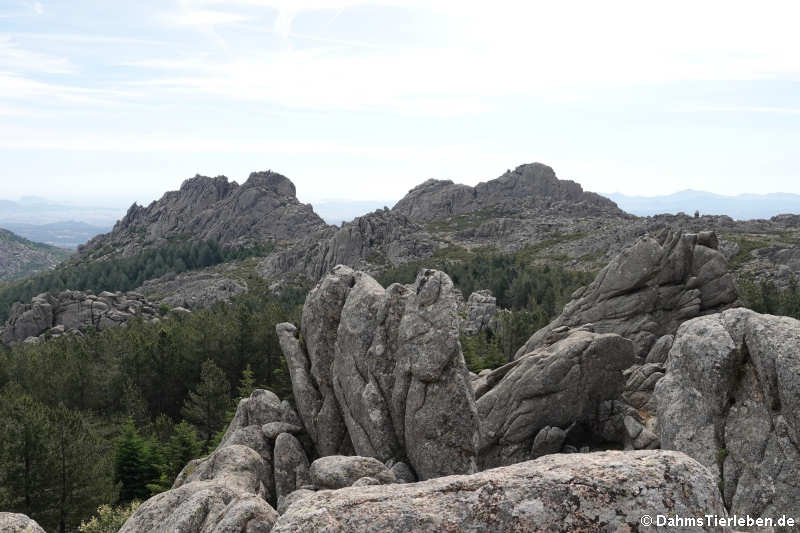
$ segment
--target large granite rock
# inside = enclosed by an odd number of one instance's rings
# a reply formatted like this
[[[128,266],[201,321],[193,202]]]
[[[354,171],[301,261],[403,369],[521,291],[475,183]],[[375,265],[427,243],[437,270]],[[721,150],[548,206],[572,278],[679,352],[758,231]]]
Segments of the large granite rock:
[[[378,460],[371,457],[349,456],[327,456],[315,460],[311,465],[309,470],[312,482],[315,487],[321,489],[337,489],[351,486],[360,479],[367,477],[373,478],[379,483],[392,483],[396,481],[394,473]]]
[[[493,329],[499,310],[496,303],[496,299],[488,289],[484,289],[471,294],[463,306],[463,319],[460,326],[461,332],[467,335],[475,335],[486,329]]]
[[[666,365],[666,375],[654,386],[662,448],[685,452],[705,465],[718,478],[726,504],[731,512],[740,515],[771,517],[786,515],[800,518],[800,367],[800,322],[791,318],[761,315],[747,309],[734,309],[689,321],[679,328]]]
[[[234,297],[245,293],[249,290],[245,282],[235,280],[220,273],[209,271],[197,271],[183,273],[178,275],[168,274],[156,279],[147,281],[135,291],[151,300],[162,303],[172,308],[179,307],[193,310],[203,308],[208,308],[220,302],[228,303]]]
[[[594,193],[584,191],[578,183],[568,180],[559,180],[551,167],[538,163],[532,163],[519,166],[495,179],[480,183],[474,187],[441,180],[430,179],[413,189],[392,208],[394,212],[401,213],[413,220],[424,222],[447,216],[469,213],[490,209],[500,212],[517,210],[521,208],[534,209],[541,212],[554,212],[586,215],[599,214],[620,215],[624,214],[613,201]]]
[[[216,450],[207,458],[192,460],[178,475],[171,489],[148,500],[133,514],[122,529],[122,533],[174,532],[181,533],[198,533],[269,532],[278,514],[270,504],[276,504],[284,485],[286,457],[283,446],[275,443],[264,434],[262,426],[276,422],[295,421],[296,415],[291,406],[269,391],[257,389],[247,398],[240,400],[234,416]],[[284,432],[278,438],[279,443],[282,436],[294,438]],[[304,460],[305,455],[298,443]]]
[[[578,330],[549,347],[537,349],[494,371],[486,377],[489,384],[496,382],[489,391],[478,398],[477,405],[480,418],[480,459],[482,469],[524,461],[544,452],[553,452],[553,435],[548,436],[544,442],[538,434],[546,428],[567,428],[577,423],[591,428],[601,418],[598,410],[602,402],[619,397],[626,382],[622,372],[633,362],[633,343],[615,334],[599,334]]]
[[[159,533],[168,531],[172,533],[226,533],[234,531],[269,531],[277,518],[277,512],[266,502],[264,482],[267,472],[267,466],[257,452],[243,445],[231,445],[219,449],[207,459],[187,466],[192,471],[182,473],[174,488],[149,499],[140,506],[121,528],[120,533]]]
[[[420,478],[474,471],[477,440],[477,416],[468,375],[459,344],[455,293],[451,280],[443,273],[431,270],[421,271],[413,288],[395,284],[384,290],[371,276],[338,265],[309,295],[303,313],[303,344],[299,340],[296,329],[291,324],[278,324],[277,332],[292,375],[294,395],[305,425],[315,442],[320,456],[348,454],[335,451],[340,440],[351,442],[356,454],[381,460],[407,460]],[[335,394],[330,395],[330,383]]]
[[[4,533],[46,533],[36,522],[25,515],[21,514],[4,512],[0,512],[0,530]]]
[[[74,291],[68,290],[55,295],[44,293],[33,298],[29,304],[16,303],[12,305],[9,318],[0,330],[0,339],[6,344],[14,344],[33,338],[57,337],[66,333],[72,333],[92,328],[100,330],[119,325],[137,317],[150,320],[159,316],[157,306],[136,292],[120,293],[103,292],[97,295],[89,291]]]
[[[560,315],[546,327],[536,332],[516,353],[516,359],[538,347],[551,344],[563,336],[564,326],[573,327],[590,324],[597,333],[616,333],[633,341],[637,358],[643,361],[657,339],[661,336],[674,333],[682,322],[691,318],[725,309],[738,299],[733,277],[729,274],[724,256],[717,250],[718,242],[715,233],[686,234],[664,231],[656,237],[644,236],[617,256],[601,271],[590,285],[577,290]]]
[[[680,453],[664,451],[642,451],[638,452],[607,452],[573,455],[559,454],[471,475],[450,476],[413,484],[355,487],[307,495],[292,504],[274,526],[273,533],[332,531],[344,533],[384,533],[416,531],[465,533],[542,531],[555,532],[604,531],[642,531],[640,524],[643,515],[658,516],[701,517],[708,514],[727,516],[713,476],[697,462]],[[668,530],[688,532],[728,532],[728,527],[687,527]]]
[[[284,276],[290,273],[316,281],[320,279],[335,266],[341,264],[369,272],[432,256],[438,247],[435,241],[417,224],[404,215],[384,209],[367,214],[345,223],[339,228],[331,227],[303,239],[287,249],[275,252],[265,259],[259,267],[261,275],[268,278]]]
[[[279,174],[269,171],[252,173],[242,186],[222,176],[214,178],[199,176],[184,181],[180,190],[167,192],[162,198],[145,207],[134,204],[109,233],[95,237],[78,251],[82,258],[95,259],[107,256],[131,256],[148,247],[165,245],[172,239],[213,240],[224,246],[234,247],[295,239],[323,229],[327,226],[311,207],[297,201],[295,188],[290,180]]]
[[[280,507],[285,497],[297,490],[312,483],[309,472],[309,463],[304,449],[298,440],[292,435],[288,433],[281,433],[275,441],[275,467],[274,475],[278,506]]]

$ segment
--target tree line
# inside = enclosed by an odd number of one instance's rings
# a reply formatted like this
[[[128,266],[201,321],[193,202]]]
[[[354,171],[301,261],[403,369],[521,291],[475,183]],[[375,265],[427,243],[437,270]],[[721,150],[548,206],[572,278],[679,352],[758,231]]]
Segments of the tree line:
[[[108,259],[89,262],[71,261],[49,271],[25,279],[0,286],[0,322],[5,321],[14,302],[27,303],[32,297],[45,292],[57,293],[64,290],[119,291],[129,291],[139,287],[145,281],[171,273],[179,274],[186,271],[208,267],[229,261],[254,256],[265,256],[273,249],[271,244],[242,248],[222,247],[214,240],[174,242],[166,246],[148,249],[130,257]]]

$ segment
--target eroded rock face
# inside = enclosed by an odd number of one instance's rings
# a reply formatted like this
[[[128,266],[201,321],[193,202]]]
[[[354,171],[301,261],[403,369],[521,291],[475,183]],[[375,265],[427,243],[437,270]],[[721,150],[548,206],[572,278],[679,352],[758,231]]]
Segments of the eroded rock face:
[[[674,333],[682,322],[697,316],[725,309],[738,300],[733,277],[727,270],[727,261],[717,249],[718,243],[715,233],[684,234],[665,231],[656,237],[642,237],[612,260],[597,276],[591,284],[578,290],[559,316],[547,326],[536,332],[516,354],[516,359],[538,347],[551,344],[560,338],[564,326],[575,327],[590,323],[597,333],[615,333],[633,340],[637,359],[644,360],[658,337]]]
[[[363,478],[375,478],[376,484],[396,482],[396,478],[393,472],[377,459],[371,457],[349,456],[327,456],[315,460],[310,467],[311,480],[314,486],[321,489],[337,489],[351,486],[357,481]]]
[[[292,435],[288,433],[281,433],[275,441],[275,470],[274,474],[277,498],[279,507],[286,496],[298,489],[311,484],[311,480],[309,472],[309,463],[305,451],[299,441]]]
[[[136,292],[120,293],[103,292],[97,295],[89,291],[64,291],[56,295],[44,293],[33,298],[30,304],[16,303],[12,305],[10,315],[3,328],[0,328],[0,337],[5,344],[14,344],[33,338],[57,337],[66,333],[75,333],[91,327],[101,330],[121,324],[139,316],[146,320],[158,317],[157,306]]]
[[[468,375],[459,344],[455,293],[451,280],[443,273],[431,270],[421,272],[413,288],[396,284],[384,289],[369,275],[338,265],[309,295],[303,313],[303,346],[298,339],[296,329],[291,324],[279,324],[277,330],[292,376],[294,394],[305,425],[316,442],[320,456],[338,455],[335,444],[341,439],[351,442],[356,454],[385,461],[407,459],[420,478],[475,471],[475,447],[477,443],[477,417]],[[323,435],[329,439],[321,448],[322,434],[317,427],[334,427]],[[336,394],[332,397],[329,392],[329,382]],[[346,430],[342,438],[338,432],[343,426]]]
[[[333,531],[348,533],[428,531],[499,532],[537,531],[561,532],[592,531],[640,531],[641,515],[700,516],[707,514],[727,516],[714,479],[703,466],[681,453],[664,451],[642,451],[638,452],[607,452],[572,455],[559,454],[467,476],[449,476],[413,484],[353,487],[336,491],[322,491],[296,501],[276,523],[273,533],[305,531]],[[703,531],[724,532],[726,528],[683,528],[685,532]]]
[[[328,227],[310,205],[302,204],[297,200],[293,183],[282,175],[270,171],[252,173],[242,186],[222,176],[214,178],[199,176],[184,181],[180,190],[167,192],[162,198],[145,207],[133,204],[123,219],[118,222],[110,233],[95,237],[78,251],[81,256],[92,258],[102,257],[110,247],[117,256],[131,256],[148,247],[165,245],[170,238],[184,238],[187,234],[196,241],[213,240],[224,246],[243,246],[298,238]]]
[[[0,531],[7,533],[46,533],[36,522],[25,515],[14,513],[0,512]]]
[[[228,302],[234,297],[246,293],[248,289],[246,283],[234,280],[219,273],[204,271],[198,272],[189,272],[177,275],[169,274],[153,280],[146,281],[137,291],[151,300],[164,304],[172,308],[179,307],[190,309],[208,308],[220,302]]]
[[[538,163],[521,165],[512,171],[508,171],[498,178],[481,183],[474,187],[454,183],[448,180],[428,180],[413,189],[393,207],[393,211],[403,214],[416,221],[428,221],[447,216],[474,212],[492,208],[500,212],[517,210],[521,208],[534,209],[544,212],[555,212],[587,215],[598,214],[620,215],[624,214],[613,201],[594,193],[585,192],[578,183],[568,180],[559,180],[551,167]]]
[[[472,292],[464,305],[464,311],[465,317],[461,324],[461,332],[467,335],[477,335],[481,330],[492,328],[499,310],[496,304],[496,299],[488,289]]]
[[[633,343],[615,334],[599,334],[578,330],[547,348],[538,349],[493,372],[502,377],[494,386],[476,401],[480,418],[480,459],[482,469],[520,462],[541,454],[556,451],[553,446],[557,439],[553,428],[565,429],[575,423],[593,426],[599,418],[598,408],[603,401],[616,399],[621,393],[625,382],[622,372],[633,362]],[[554,434],[538,436],[546,427]]]
[[[679,328],[666,365],[666,375],[654,386],[662,448],[685,452],[711,470],[720,482],[726,505],[733,514],[757,516],[800,516],[800,390],[800,321],[789,318],[758,314],[747,309],[734,309],[688,321]]]

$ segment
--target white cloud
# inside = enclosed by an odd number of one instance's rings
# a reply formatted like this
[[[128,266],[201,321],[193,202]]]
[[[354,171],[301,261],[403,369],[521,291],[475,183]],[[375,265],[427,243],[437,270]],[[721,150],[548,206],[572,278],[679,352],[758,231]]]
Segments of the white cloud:
[[[70,74],[75,73],[77,69],[68,58],[61,57],[57,57],[25,49],[16,44],[9,35],[0,35],[0,70],[6,69],[14,71],[46,73],[49,74]]]

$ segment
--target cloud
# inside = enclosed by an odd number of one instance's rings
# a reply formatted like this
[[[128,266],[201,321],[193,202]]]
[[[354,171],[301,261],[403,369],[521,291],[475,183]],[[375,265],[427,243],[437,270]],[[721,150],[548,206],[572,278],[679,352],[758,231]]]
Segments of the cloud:
[[[17,72],[30,72],[52,74],[73,74],[78,70],[68,58],[53,56],[25,49],[16,44],[9,35],[0,35],[0,70],[9,70]]]
[[[246,21],[250,18],[245,15],[237,13],[213,10],[201,9],[186,9],[176,12],[166,14],[162,17],[167,23],[178,26],[212,27]]]

